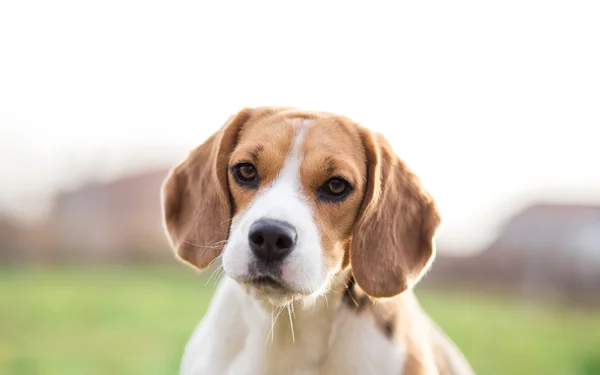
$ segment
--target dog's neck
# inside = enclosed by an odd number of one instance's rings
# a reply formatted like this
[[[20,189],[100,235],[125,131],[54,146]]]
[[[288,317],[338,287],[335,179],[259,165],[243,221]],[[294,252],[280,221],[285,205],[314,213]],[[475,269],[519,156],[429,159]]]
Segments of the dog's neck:
[[[405,292],[396,300],[374,302],[353,281],[350,272],[339,274],[331,284],[326,293],[313,300],[299,300],[284,308],[257,299],[247,292],[243,286],[227,276],[220,283],[218,297],[207,314],[208,324],[200,327],[197,336],[192,341],[205,339],[207,327],[222,327],[213,346],[224,352],[223,356],[231,359],[232,363],[227,365],[231,373],[276,374],[289,373],[292,368],[296,374],[335,373],[371,373],[373,368],[391,368],[390,373],[401,373],[404,352],[409,347],[402,345],[402,338],[412,335],[413,330],[422,326],[416,315],[418,306],[412,292]],[[199,353],[190,349],[187,364],[192,363]],[[382,354],[393,360],[380,363],[374,359]],[[369,353],[369,361],[362,358],[366,349]],[[249,373],[248,366],[253,368]]]
[[[345,270],[336,276],[325,294],[293,302],[285,306],[274,305],[268,302],[255,300],[248,296],[246,298],[246,309],[244,309],[244,317],[248,324],[249,334],[258,337],[264,337],[264,347],[271,351],[284,351],[288,350],[301,351],[308,362],[319,362],[327,355],[335,337],[335,326],[334,321],[341,306],[345,303],[344,297],[349,281],[349,270]]]
[[[251,356],[255,362],[257,358],[264,358],[265,369],[262,373],[269,374],[278,373],[283,368],[317,369],[322,368],[346,368],[347,357],[360,356],[364,348],[365,342],[371,342],[371,349],[378,353],[387,353],[391,355],[401,355],[392,349],[397,341],[400,333],[417,321],[411,321],[411,311],[419,308],[412,292],[405,292],[399,298],[378,303],[373,301],[355,284],[349,270],[338,275],[326,293],[311,301],[297,301],[284,308],[255,300],[244,292],[242,312],[246,331],[245,347],[253,348]],[[282,364],[279,359],[294,363]],[[357,370],[349,367],[350,372]],[[405,310],[400,311],[402,305]]]

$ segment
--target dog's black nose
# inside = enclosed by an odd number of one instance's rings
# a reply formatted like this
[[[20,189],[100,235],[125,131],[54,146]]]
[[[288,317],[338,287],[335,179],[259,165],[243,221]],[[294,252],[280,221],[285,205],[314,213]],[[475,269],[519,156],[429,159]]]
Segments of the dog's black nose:
[[[295,245],[297,236],[295,229],[287,223],[281,221],[270,219],[261,219],[253,223],[249,232],[249,243],[252,251],[258,259],[265,261],[278,261],[283,259],[291,252]]]

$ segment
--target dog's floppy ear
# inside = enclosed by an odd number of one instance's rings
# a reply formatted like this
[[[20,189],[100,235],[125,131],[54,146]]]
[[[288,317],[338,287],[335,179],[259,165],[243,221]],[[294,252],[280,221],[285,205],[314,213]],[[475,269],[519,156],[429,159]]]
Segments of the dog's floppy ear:
[[[162,195],[163,221],[172,246],[179,258],[200,269],[208,267],[220,254],[228,235],[232,210],[227,179],[229,157],[237,141],[239,131],[252,115],[252,109],[245,109],[229,119],[221,129],[189,154],[187,159],[173,169],[163,184]]]
[[[353,274],[358,285],[370,296],[378,298],[392,297],[399,294],[414,285],[426,270],[435,255],[434,237],[440,223],[440,216],[434,201],[427,191],[423,188],[419,179],[396,155],[387,141],[380,135],[359,126],[359,130],[367,158],[367,187],[354,229],[350,258]]]

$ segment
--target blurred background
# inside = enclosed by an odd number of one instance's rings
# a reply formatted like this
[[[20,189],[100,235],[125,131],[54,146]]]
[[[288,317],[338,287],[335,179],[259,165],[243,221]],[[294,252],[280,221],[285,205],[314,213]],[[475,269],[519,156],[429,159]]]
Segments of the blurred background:
[[[385,135],[438,201],[444,220],[438,239],[438,260],[416,290],[422,304],[464,352],[478,374],[600,375],[600,6],[597,1],[543,1],[378,3],[330,2],[221,2],[110,0],[104,2],[4,0],[0,6],[0,374],[175,374],[184,344],[210,301],[216,282],[175,261],[161,227],[159,188],[169,169],[243,106],[280,105],[342,113]]]

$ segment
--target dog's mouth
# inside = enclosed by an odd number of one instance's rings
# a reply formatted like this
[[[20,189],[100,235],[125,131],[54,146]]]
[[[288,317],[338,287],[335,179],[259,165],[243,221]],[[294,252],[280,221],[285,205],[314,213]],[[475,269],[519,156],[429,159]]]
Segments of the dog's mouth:
[[[247,294],[256,300],[278,306],[286,306],[288,303],[304,296],[303,294],[293,290],[288,284],[276,276],[265,274],[253,276],[241,282],[237,281],[243,286]]]
[[[248,274],[246,277],[235,277],[233,278],[249,296],[258,301],[263,302],[267,302],[271,305],[282,307],[296,300],[301,300],[312,295],[312,291],[299,290],[294,288],[292,284],[286,282],[276,275],[265,273]]]
[[[264,287],[282,290],[286,289],[284,283],[279,279],[275,277],[268,275],[261,275],[252,278],[246,282],[251,285],[259,288]]]

